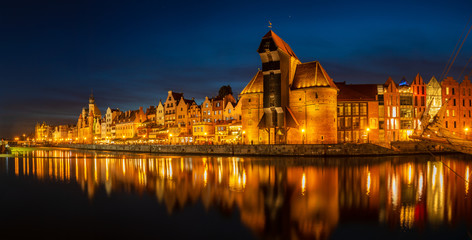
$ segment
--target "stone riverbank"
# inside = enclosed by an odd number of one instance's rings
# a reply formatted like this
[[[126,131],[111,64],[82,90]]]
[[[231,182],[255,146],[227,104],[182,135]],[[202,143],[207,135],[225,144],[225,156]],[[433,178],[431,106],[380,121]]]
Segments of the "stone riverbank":
[[[431,145],[419,144],[412,142],[398,142],[392,144],[391,148],[388,148],[373,144],[331,144],[279,145],[115,145],[81,144],[60,144],[54,146],[63,147],[92,150],[133,152],[165,154],[211,155],[248,156],[373,156],[388,155],[411,154],[439,153],[450,152]]]

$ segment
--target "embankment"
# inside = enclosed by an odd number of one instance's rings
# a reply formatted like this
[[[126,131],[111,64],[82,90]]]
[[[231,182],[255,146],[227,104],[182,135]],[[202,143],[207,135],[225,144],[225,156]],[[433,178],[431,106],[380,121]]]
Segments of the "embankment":
[[[151,153],[164,154],[215,155],[246,156],[369,156],[390,155],[436,153],[450,152],[431,145],[417,144],[413,142],[405,142],[407,143],[392,144],[392,148],[387,148],[373,144],[340,144],[290,145],[114,145],[80,144],[60,144],[55,146],[59,147],[63,147],[92,150],[117,151]]]

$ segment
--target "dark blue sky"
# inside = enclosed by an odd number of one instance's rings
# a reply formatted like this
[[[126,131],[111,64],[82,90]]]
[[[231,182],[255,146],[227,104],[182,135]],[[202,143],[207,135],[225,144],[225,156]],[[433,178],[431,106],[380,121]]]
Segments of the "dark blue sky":
[[[125,110],[154,105],[166,97],[168,90],[183,92],[185,97],[199,99],[216,95],[220,86],[230,84],[235,93],[239,93],[260,67],[260,59],[256,51],[262,37],[268,30],[268,20],[273,23],[273,30],[290,45],[302,62],[318,60],[334,80],[352,83],[383,83],[390,75],[397,83],[404,75],[410,82],[418,72],[427,81],[434,75],[440,75],[472,13],[472,1],[393,1],[386,3],[382,1],[227,1],[208,2],[204,1],[77,1],[11,1],[0,2],[0,137],[10,137],[33,131],[35,123],[45,121],[51,124],[75,124],[82,107],[86,106],[92,88],[98,106],[104,112],[108,106]],[[449,75],[457,78],[472,53],[472,38],[466,42]]]

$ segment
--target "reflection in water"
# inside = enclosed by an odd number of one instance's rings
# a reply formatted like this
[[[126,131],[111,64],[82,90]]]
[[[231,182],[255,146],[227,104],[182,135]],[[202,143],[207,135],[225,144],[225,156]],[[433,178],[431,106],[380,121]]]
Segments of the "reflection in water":
[[[114,192],[142,193],[146,192],[156,196],[157,200],[166,206],[169,213],[200,200],[207,209],[213,207],[227,213],[234,208],[239,209],[241,221],[259,235],[269,238],[281,237],[295,239],[309,237],[320,239],[328,238],[336,229],[340,222],[378,222],[405,230],[415,228],[424,229],[426,225],[433,226],[463,222],[472,223],[471,201],[468,196],[469,188],[470,163],[464,160],[462,156],[440,156],[435,161],[425,156],[375,159],[374,163],[370,161],[360,161],[343,164],[326,165],[324,161],[312,161],[308,164],[301,163],[291,164],[288,158],[280,164],[261,159],[230,157],[164,157],[148,155],[122,155],[107,153],[88,153],[62,150],[46,151],[37,150],[24,157],[16,157],[13,164],[8,165],[8,160],[2,170],[7,173],[12,172],[18,177],[33,176],[39,180],[52,181],[77,182],[91,200],[102,186],[109,196]],[[444,163],[456,172],[445,167]]]

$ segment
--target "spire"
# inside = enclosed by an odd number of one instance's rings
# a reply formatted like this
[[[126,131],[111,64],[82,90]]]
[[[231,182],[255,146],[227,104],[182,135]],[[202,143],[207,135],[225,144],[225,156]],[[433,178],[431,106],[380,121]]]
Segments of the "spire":
[[[91,94],[89,98],[89,104],[94,104],[94,99],[93,92],[93,88],[91,91]]]

